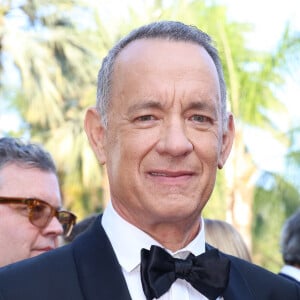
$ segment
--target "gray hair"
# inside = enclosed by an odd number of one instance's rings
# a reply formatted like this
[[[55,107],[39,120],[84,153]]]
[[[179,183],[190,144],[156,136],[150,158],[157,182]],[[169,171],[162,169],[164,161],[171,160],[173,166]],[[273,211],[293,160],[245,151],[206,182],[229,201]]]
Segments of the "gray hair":
[[[50,154],[46,151],[40,145],[32,143],[25,143],[20,140],[21,139],[9,137],[0,138],[0,169],[9,164],[15,164],[26,167],[36,168],[44,171],[51,172],[57,174],[56,166]]]
[[[284,262],[289,265],[300,265],[300,210],[296,211],[291,217],[288,218],[284,224],[282,229],[281,242],[281,249]]]
[[[136,29],[131,32],[117,43],[109,52],[107,56],[103,59],[101,67],[98,74],[97,95],[97,102],[96,107],[102,119],[102,123],[107,127],[107,114],[109,105],[111,89],[112,89],[112,75],[116,59],[119,53],[130,43],[136,40],[157,38],[164,39],[171,41],[183,41],[198,44],[206,50],[214,62],[219,77],[221,97],[221,111],[223,126],[225,126],[227,122],[226,99],[226,86],[221,63],[217,49],[214,46],[212,40],[209,35],[200,30],[194,26],[184,24],[180,22],[172,21],[161,21],[157,22],[154,22]]]

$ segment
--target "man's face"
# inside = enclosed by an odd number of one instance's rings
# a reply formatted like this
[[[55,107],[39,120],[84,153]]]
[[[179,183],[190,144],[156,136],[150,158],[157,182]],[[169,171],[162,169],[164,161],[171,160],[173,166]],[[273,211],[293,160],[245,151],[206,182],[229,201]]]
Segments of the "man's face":
[[[220,92],[218,76],[214,63],[205,50],[198,45],[190,43],[166,41],[158,39],[133,41],[118,56],[114,70],[111,103],[108,113],[108,124],[107,129],[101,127],[95,120],[92,126],[88,125],[90,119],[96,119],[95,112],[87,114],[86,129],[95,133],[93,139],[95,143],[91,143],[100,162],[106,164],[110,185],[113,206],[128,221],[141,228],[168,223],[186,224],[197,220],[202,209],[210,196],[215,183],[216,169],[222,167],[230,151],[233,137],[233,122],[231,117],[228,133],[223,133],[220,106]]]
[[[62,234],[62,228],[58,220],[54,217],[47,227],[41,229],[31,224],[28,218],[28,213],[25,205],[21,204],[0,204],[0,267],[26,258],[32,257],[55,248],[58,246],[58,236]],[[11,197],[38,198],[47,202],[55,208],[61,207],[61,199],[58,181],[56,175],[50,172],[42,171],[36,168],[26,168],[13,164],[8,164],[0,170],[0,196]]]

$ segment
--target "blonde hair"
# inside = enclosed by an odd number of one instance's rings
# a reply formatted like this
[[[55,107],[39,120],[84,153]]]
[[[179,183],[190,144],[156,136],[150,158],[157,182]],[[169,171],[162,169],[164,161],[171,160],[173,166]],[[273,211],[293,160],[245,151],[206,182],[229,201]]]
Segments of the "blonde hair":
[[[231,225],[225,221],[208,219],[204,219],[205,229],[206,242],[211,245],[217,248],[221,251],[228,254],[238,257],[251,262],[251,256],[246,244],[239,232]]]

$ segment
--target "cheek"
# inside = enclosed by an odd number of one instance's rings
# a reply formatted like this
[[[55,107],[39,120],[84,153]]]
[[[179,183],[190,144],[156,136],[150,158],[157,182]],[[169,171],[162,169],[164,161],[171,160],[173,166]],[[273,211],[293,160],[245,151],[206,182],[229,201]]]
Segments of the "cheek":
[[[26,216],[21,215],[21,213],[16,210],[9,208],[1,207],[0,212],[0,245],[4,245],[15,253],[17,252],[21,254],[24,253],[24,255],[28,256],[32,245],[35,241],[39,233],[39,229],[31,224]]]
[[[134,161],[138,162],[151,150],[153,145],[155,144],[156,136],[153,132],[145,130],[132,131],[134,130],[129,131],[124,130],[119,132],[109,139],[107,145],[106,149],[106,153],[109,159],[108,160],[110,165],[129,165]]]
[[[0,240],[0,244],[5,246],[6,250],[18,258],[26,258],[30,256],[31,247],[35,240],[37,235],[35,233],[31,228],[23,226],[15,224],[14,225],[6,223],[6,231],[0,230],[1,237]]]
[[[195,150],[199,159],[200,160],[204,163],[210,166],[215,165],[217,167],[220,150],[220,144],[219,144],[217,136],[214,134],[209,136],[211,137],[210,138],[204,137],[198,138],[196,144],[194,144]]]
[[[151,151],[152,140],[148,135],[146,139],[141,132],[131,134],[125,133],[120,133],[115,140],[110,140],[108,153],[107,170],[111,186],[111,192],[114,192],[114,196],[118,196],[116,194],[122,195],[126,192],[130,193],[134,191],[136,192],[136,188],[139,186],[138,182],[140,182],[143,165],[145,164],[145,160],[152,156],[147,154]]]

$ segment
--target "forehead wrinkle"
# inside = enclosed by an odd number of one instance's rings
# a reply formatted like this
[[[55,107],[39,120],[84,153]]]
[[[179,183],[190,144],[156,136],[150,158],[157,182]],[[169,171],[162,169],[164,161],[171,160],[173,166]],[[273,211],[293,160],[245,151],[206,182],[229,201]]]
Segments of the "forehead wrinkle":
[[[162,110],[163,108],[167,110],[171,109],[172,107],[176,107],[177,97],[179,97],[179,96],[176,95],[181,93],[182,92],[177,92],[176,82],[175,80],[171,80],[173,81],[171,89],[170,88],[169,86],[165,87],[162,88],[162,97],[160,97],[160,105]],[[183,95],[179,98],[179,104],[182,109],[183,103],[184,95]]]

